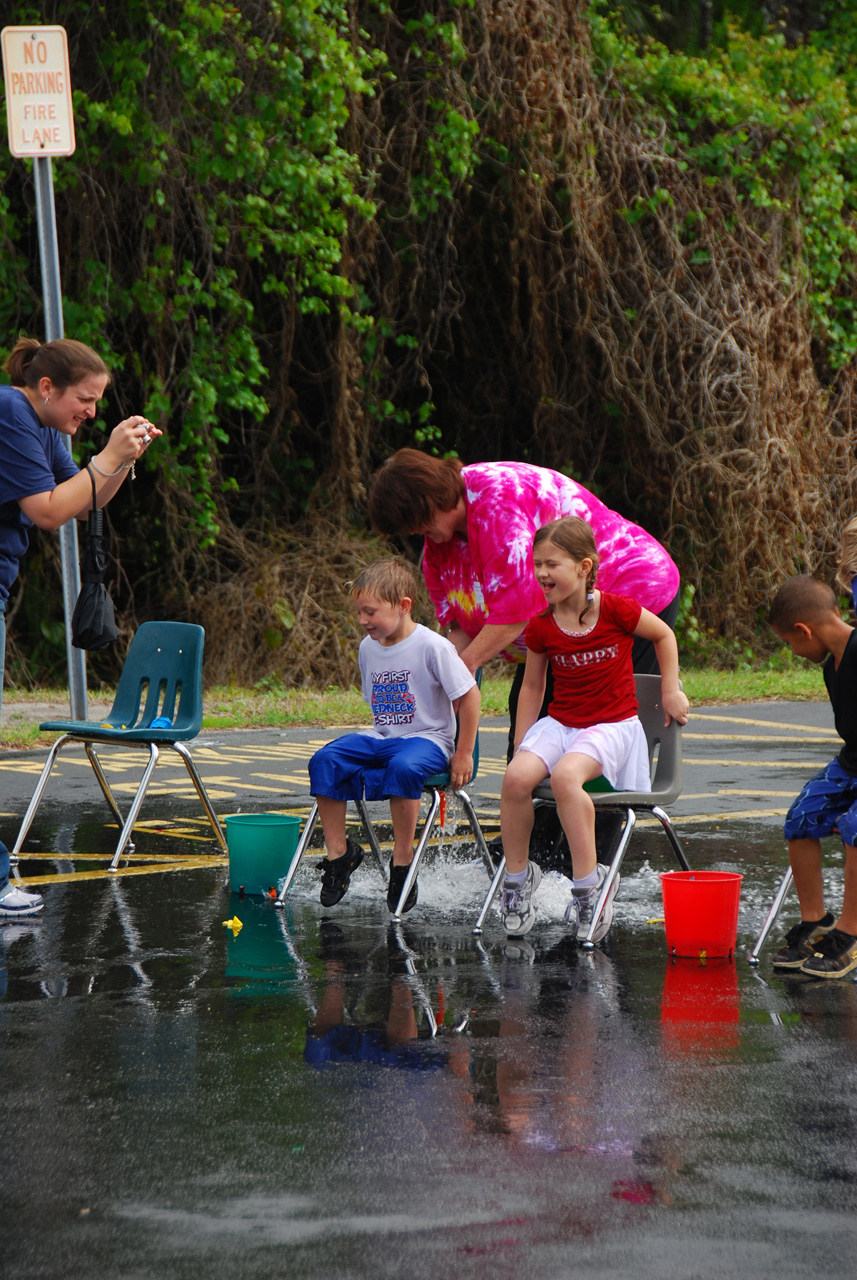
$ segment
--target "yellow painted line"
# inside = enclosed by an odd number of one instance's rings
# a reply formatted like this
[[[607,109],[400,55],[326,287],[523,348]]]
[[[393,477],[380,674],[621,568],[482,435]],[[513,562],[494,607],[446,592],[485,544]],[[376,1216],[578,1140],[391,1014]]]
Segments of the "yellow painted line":
[[[87,853],[39,852],[24,851],[19,855],[22,860],[65,861],[73,861],[82,860],[111,862],[113,854],[105,853]],[[136,853],[123,855],[122,861],[146,863],[160,863],[171,864],[176,861],[176,855],[146,855]],[[207,863],[210,859],[208,855],[192,855],[184,860],[191,863]]]
[[[251,777],[266,778],[276,782],[288,782],[293,784],[308,785],[308,774],[304,774],[298,777],[292,775],[267,773],[254,771],[250,775]]]
[[[206,859],[194,859],[141,867],[122,867],[114,871],[105,870],[53,875],[26,877],[23,882],[26,885],[49,885],[63,883],[98,880],[191,870],[207,867],[218,867],[228,865],[226,858],[213,858]]]
[[[796,798],[796,793],[792,791],[769,790],[753,789],[719,788],[712,794],[723,795],[748,796],[766,796],[770,797],[779,796]],[[687,799],[694,798],[703,798],[686,796],[688,797],[681,797]]]
[[[684,765],[727,767],[782,768],[798,770],[805,769],[818,772],[823,762],[821,758],[811,761],[777,761],[773,760],[765,761],[742,759],[714,760],[703,758],[683,757]]]
[[[148,787],[146,793],[146,800],[162,800],[166,799],[183,800],[195,800],[197,794],[192,787],[172,787],[168,785],[156,787]],[[206,787],[209,800],[235,800],[235,793],[238,789],[238,783],[233,787],[226,788],[216,787]],[[137,795],[137,782],[115,782],[111,781],[110,785],[115,794],[121,796],[132,796]]]
[[[779,735],[696,733],[685,731],[682,736],[684,741],[690,740],[701,741],[758,742],[786,742],[795,741],[787,732]],[[802,745],[809,742],[818,743],[843,743],[837,734],[812,737],[804,737],[799,740]]]
[[[773,721],[762,719],[745,718],[734,716],[697,713],[691,709],[690,715],[693,720],[702,720],[741,724],[759,727],[770,727],[780,729],[787,729],[795,732],[818,733],[825,731],[822,727],[796,724],[780,721]]]
[[[670,814],[671,823],[676,826],[694,823],[715,822],[713,823],[728,822],[743,819],[754,819],[764,817],[784,817],[787,811],[788,805],[780,808],[770,809],[760,809],[744,811],[733,811],[717,814],[680,815]],[[651,818],[640,818],[637,825],[661,825],[657,819]]]

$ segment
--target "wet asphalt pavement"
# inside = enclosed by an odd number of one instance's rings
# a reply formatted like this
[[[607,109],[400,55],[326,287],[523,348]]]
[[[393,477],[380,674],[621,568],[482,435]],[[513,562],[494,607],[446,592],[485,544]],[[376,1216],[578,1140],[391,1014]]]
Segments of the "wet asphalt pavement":
[[[736,959],[671,960],[666,952],[659,873],[675,865],[659,827],[641,823],[630,846],[610,937],[590,955],[581,952],[561,921],[569,886],[558,873],[544,877],[530,943],[508,945],[493,913],[480,940],[470,932],[488,881],[458,831],[456,806],[420,880],[420,902],[399,930],[390,926],[382,878],[367,858],[344,902],[325,913],[317,902],[317,861],[307,858],[283,913],[261,898],[236,898],[186,778],[163,765],[136,834],[136,859],[112,877],[104,869],[117,835],[82,752],[62,766],[35,821],[21,870],[47,899],[43,918],[0,926],[3,1162],[2,1273],[11,1278],[343,1277],[605,1277],[850,1277],[857,1226],[857,986],[773,975],[770,942],[756,971],[744,960],[785,866],[781,816],[799,787],[837,749],[828,707],[820,704],[766,705],[697,709],[684,737],[685,791],[671,812],[692,866],[744,874]],[[251,809],[306,813],[306,758],[327,733],[204,734],[191,748],[219,814]],[[45,754],[0,754],[0,834],[11,845]],[[502,773],[502,724],[490,721],[482,733],[483,763],[471,793],[491,835]],[[119,800],[127,804],[140,759],[127,752],[109,774]],[[831,841],[825,858],[832,907],[841,891],[842,851]],[[790,898],[771,943],[797,915]],[[237,914],[244,927],[235,935],[221,923]]]

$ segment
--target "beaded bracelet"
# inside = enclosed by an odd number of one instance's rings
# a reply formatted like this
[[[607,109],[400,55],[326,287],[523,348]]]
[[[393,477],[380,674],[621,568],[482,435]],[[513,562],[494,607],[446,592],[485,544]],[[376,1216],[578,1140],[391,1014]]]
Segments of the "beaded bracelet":
[[[113,473],[107,473],[101,470],[92,458],[89,465],[100,475],[104,478],[110,478],[114,477],[124,470],[131,470],[132,479],[136,479],[135,470],[135,462],[124,462]]]

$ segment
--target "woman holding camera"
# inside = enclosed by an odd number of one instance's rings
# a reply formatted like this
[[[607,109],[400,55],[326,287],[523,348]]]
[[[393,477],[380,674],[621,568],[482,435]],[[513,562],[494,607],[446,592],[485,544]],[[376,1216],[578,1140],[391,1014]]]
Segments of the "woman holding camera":
[[[87,420],[95,417],[97,405],[112,379],[102,358],[85,344],[65,338],[45,343],[22,337],[15,345],[4,366],[12,385],[0,386],[0,701],[5,663],[5,615],[10,591],[27,547],[31,526],[54,531],[72,517],[86,518],[92,503],[91,477],[77,467],[62,437],[74,437]],[[141,415],[133,415],[115,426],[104,448],[89,461],[99,506],[103,506],[116,493],[153,438],[162,433]],[[7,859],[0,844],[0,916],[32,915],[44,905],[40,897],[9,886]]]

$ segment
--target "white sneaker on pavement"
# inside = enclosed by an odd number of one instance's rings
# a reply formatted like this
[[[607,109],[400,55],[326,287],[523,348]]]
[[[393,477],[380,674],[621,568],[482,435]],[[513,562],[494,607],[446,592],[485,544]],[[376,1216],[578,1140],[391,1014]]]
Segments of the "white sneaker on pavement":
[[[44,901],[40,895],[26,892],[10,882],[6,889],[0,895],[0,917],[22,918],[36,914],[44,908]]]
[[[541,880],[541,869],[536,863],[528,862],[526,880],[521,884],[510,884],[508,880],[504,881],[500,907],[501,919],[507,935],[515,937],[527,934],[533,927],[535,915],[532,905],[532,897]]]
[[[575,927],[578,939],[584,939],[590,927],[598,898],[609,869],[600,862],[597,866],[598,884],[588,889],[573,889],[571,899],[565,913],[566,922]],[[611,926],[613,918],[613,902],[619,887],[621,877],[617,873],[592,939],[592,943],[597,943],[605,937]]]

